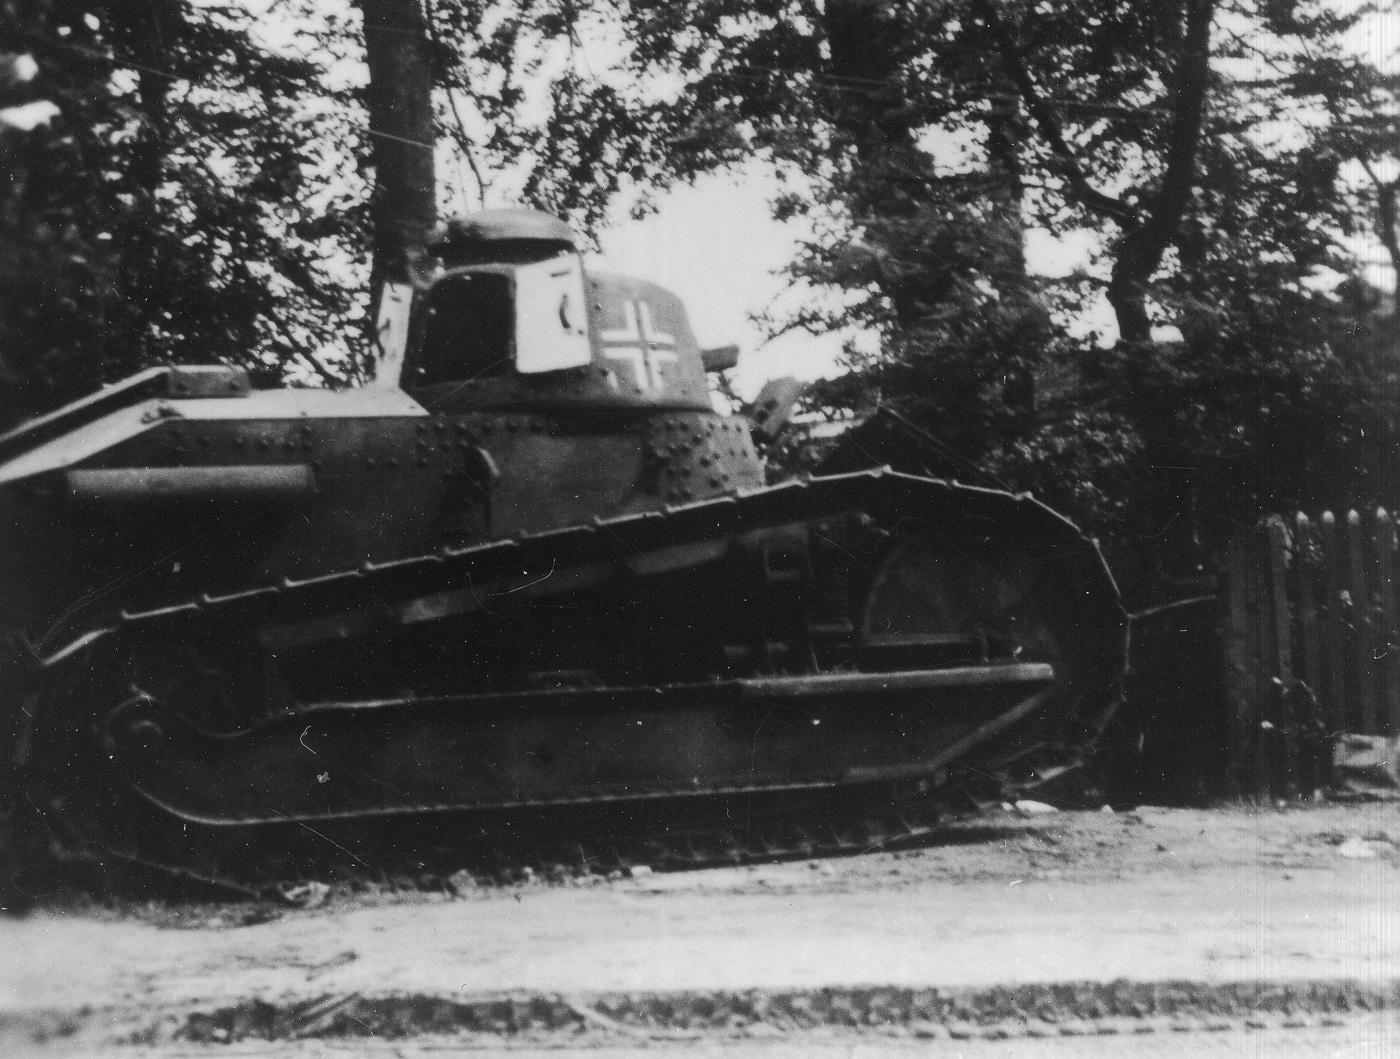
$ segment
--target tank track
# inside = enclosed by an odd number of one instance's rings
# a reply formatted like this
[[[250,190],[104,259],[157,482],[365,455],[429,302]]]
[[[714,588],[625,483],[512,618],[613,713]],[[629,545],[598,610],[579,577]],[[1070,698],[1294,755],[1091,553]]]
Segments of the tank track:
[[[488,844],[469,853],[455,850],[451,856],[396,849],[385,855],[363,857],[318,829],[312,839],[325,842],[312,867],[303,856],[263,847],[239,852],[237,872],[185,865],[109,845],[97,845],[79,821],[65,819],[61,811],[47,813],[48,864],[28,866],[29,872],[50,882],[71,882],[86,890],[264,900],[296,905],[327,889],[455,892],[467,887],[510,883],[533,879],[556,881],[827,858],[912,848],[936,839],[942,821],[976,806],[959,788],[890,802],[881,813],[867,799],[864,807],[834,802],[820,809],[788,810],[779,823],[717,826],[714,812],[697,813],[692,805],[672,812],[670,820],[650,831],[608,835],[601,831],[564,838],[556,828],[532,837]]]
[[[1027,526],[1026,552],[1062,565],[1064,582],[1079,586],[1085,611],[1122,615],[1115,585],[1099,550],[1070,521],[1030,496],[908,475],[883,468],[829,477],[801,479],[753,490],[738,490],[717,498],[454,548],[299,580],[283,579],[278,583],[219,596],[206,595],[156,609],[121,613],[117,622],[84,631],[41,659],[40,665],[50,669],[95,642],[118,635],[136,642],[159,642],[168,637],[188,638],[192,622],[205,634],[351,612],[364,620],[399,621],[411,616],[381,601],[452,592],[513,592],[559,569],[598,563],[629,563],[634,556],[660,554],[671,548],[687,548],[686,563],[697,560],[696,548],[721,556],[731,539],[756,527],[805,524],[843,510],[860,510],[896,525],[908,509],[939,510],[948,525]],[[1126,631],[1118,636],[1126,653]]]
[[[44,791],[26,792],[21,829],[29,839],[10,860],[11,886],[31,878],[39,889],[72,885],[91,892],[272,900],[296,906],[330,885],[344,889],[445,891],[533,879],[556,881],[650,871],[676,871],[844,856],[912,848],[937,840],[942,822],[1024,794],[1075,766],[1061,752],[1043,769],[953,769],[945,783],[868,784],[867,788],[694,797],[652,804],[621,822],[580,812],[459,812],[404,828],[393,818],[341,827],[303,825],[271,840],[257,827],[206,831],[201,856],[144,849],[105,830],[92,814]],[[154,831],[169,823],[118,790],[114,793],[126,834],[143,834],[143,813]]]
[[[678,799],[656,798],[611,818],[587,804],[546,817],[489,811],[439,814],[421,834],[394,821],[376,823],[392,837],[381,845],[342,841],[337,824],[297,822],[286,830],[302,841],[283,847],[259,830],[223,829],[212,842],[219,854],[202,860],[173,844],[150,853],[120,837],[139,832],[142,816],[155,811],[116,782],[86,798],[121,822],[115,835],[73,808],[85,802],[62,785],[81,786],[86,767],[101,775],[100,755],[68,767],[55,788],[32,787],[14,792],[44,809],[33,822],[68,858],[246,895],[276,893],[311,877],[413,878],[430,887],[460,871],[502,878],[521,873],[610,872],[641,865],[659,869],[843,854],[924,840],[943,811],[1047,775],[1079,759],[1112,715],[1126,654],[1126,626],[1111,577],[1096,547],[1068,521],[1029,497],[878,470],[807,480],[458,548],[119,615],[116,621],[73,633],[66,644],[35,662],[36,679],[47,687],[82,684],[94,656],[148,645],[214,642],[247,630],[275,630],[284,642],[315,642],[382,632],[471,610],[496,595],[533,596],[605,583],[620,570],[634,573],[719,559],[745,535],[811,526],[837,514],[858,512],[878,525],[896,526],[909,515],[967,534],[969,526],[986,525],[988,537],[1051,570],[1070,623],[1082,632],[1090,662],[1064,723],[1034,744],[960,772],[955,762],[944,774],[906,777],[817,792],[741,791]],[[28,748],[34,733],[26,729],[15,744]]]

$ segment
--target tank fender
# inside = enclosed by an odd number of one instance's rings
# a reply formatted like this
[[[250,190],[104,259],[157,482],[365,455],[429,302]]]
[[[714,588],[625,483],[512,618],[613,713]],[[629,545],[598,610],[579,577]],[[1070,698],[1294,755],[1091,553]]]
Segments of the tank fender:
[[[27,421],[0,437],[0,461],[101,419],[116,411],[159,398],[244,398],[252,391],[246,370],[219,365],[184,367],[167,366],[152,368],[105,387],[49,413]]]

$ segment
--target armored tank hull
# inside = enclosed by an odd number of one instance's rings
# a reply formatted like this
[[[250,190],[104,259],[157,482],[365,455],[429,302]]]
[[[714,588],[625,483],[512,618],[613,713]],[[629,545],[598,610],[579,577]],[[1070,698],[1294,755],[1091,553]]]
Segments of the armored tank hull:
[[[1109,720],[1126,660],[1126,618],[1096,545],[1033,498],[875,469],[766,486],[758,454],[764,408],[751,417],[719,415],[709,403],[703,359],[676,298],[645,281],[583,274],[564,226],[540,214],[483,214],[443,233],[440,270],[416,290],[386,292],[380,324],[386,376],[366,389],[251,391],[242,372],[221,367],[152,369],[0,438],[0,548],[9,566],[0,612],[13,651],[4,676],[5,795],[42,833],[81,855],[254,888],[345,864],[448,868],[467,852],[479,860],[680,863],[857,848],[924,830],[931,804],[952,790],[1030,786],[1079,761]]]

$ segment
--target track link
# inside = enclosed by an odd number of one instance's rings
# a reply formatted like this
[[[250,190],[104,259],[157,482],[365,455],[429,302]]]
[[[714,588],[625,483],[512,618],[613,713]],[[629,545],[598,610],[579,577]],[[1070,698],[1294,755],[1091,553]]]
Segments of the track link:
[[[37,868],[58,881],[120,894],[159,891],[173,896],[273,900],[295,906],[314,899],[329,888],[446,891],[532,879],[561,880],[847,856],[913,847],[935,839],[942,819],[971,807],[961,790],[915,793],[878,788],[853,799],[849,791],[798,804],[769,797],[718,798],[677,806],[653,807],[648,820],[625,829],[614,819],[595,820],[588,829],[579,815],[523,814],[484,821],[474,813],[407,831],[392,826],[377,836],[358,826],[348,836],[333,828],[287,827],[276,842],[235,829],[217,829],[201,834],[183,833],[188,861],[181,864],[168,850],[141,848],[137,836],[148,832],[136,821],[127,840],[94,832],[87,821],[54,799],[42,809],[43,824],[59,857]]]

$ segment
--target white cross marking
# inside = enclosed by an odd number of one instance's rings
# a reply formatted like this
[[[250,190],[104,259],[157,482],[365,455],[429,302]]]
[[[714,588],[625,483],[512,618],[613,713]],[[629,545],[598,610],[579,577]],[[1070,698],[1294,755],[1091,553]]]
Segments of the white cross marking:
[[[661,368],[663,363],[675,363],[677,359],[674,335],[654,329],[649,303],[643,301],[624,303],[624,328],[601,331],[605,355],[610,359],[626,361],[631,364],[638,386],[643,389],[660,390],[664,384]]]

